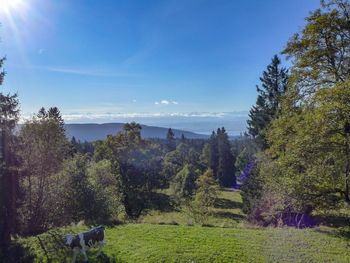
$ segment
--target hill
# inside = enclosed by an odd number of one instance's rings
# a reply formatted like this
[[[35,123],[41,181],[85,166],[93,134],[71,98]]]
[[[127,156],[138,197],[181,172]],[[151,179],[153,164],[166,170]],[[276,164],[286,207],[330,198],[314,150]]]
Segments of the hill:
[[[114,135],[121,131],[124,123],[105,123],[103,124],[67,124],[65,125],[67,136],[70,138],[74,136],[77,140],[85,141],[94,141],[104,139],[109,135],[112,134]],[[141,133],[142,137],[147,138],[165,138],[168,128],[142,125]],[[176,138],[181,138],[182,134],[187,138],[192,139],[207,139],[209,136],[186,131],[174,129],[173,130]]]

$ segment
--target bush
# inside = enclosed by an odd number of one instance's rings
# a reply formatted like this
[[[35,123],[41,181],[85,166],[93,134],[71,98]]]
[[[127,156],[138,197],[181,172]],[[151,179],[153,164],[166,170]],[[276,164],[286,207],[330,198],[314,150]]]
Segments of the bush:
[[[70,160],[66,161],[64,168],[61,174],[62,178],[65,182],[64,187],[62,187],[63,192],[61,201],[62,200],[65,207],[65,213],[64,213],[67,223],[72,221],[77,222],[81,220],[96,224],[108,224],[109,222],[116,221],[118,215],[120,204],[120,195],[118,191],[118,183],[116,178],[111,172],[110,161],[90,162],[89,157],[85,155],[78,154]]]
[[[194,219],[196,223],[206,224],[209,216],[211,213],[211,207],[213,206],[218,195],[217,193],[219,186],[217,182],[215,181],[212,170],[207,170],[204,174],[197,179],[196,183],[197,187],[197,191],[193,202],[188,202],[187,205],[188,210]]]
[[[186,164],[176,175],[173,180],[171,184],[171,188],[172,194],[175,198],[175,200],[178,204],[183,199],[190,198],[192,197],[194,193],[196,188],[196,184],[197,174],[192,165],[188,165]]]
[[[242,192],[243,210],[248,216],[248,220],[253,223],[264,226],[282,226],[284,225],[300,227],[304,226],[308,226],[312,224],[312,220],[310,216],[312,209],[312,207],[308,201],[298,190],[295,186],[294,182],[285,177],[279,163],[262,154],[258,158],[257,166],[254,169],[241,188]]]

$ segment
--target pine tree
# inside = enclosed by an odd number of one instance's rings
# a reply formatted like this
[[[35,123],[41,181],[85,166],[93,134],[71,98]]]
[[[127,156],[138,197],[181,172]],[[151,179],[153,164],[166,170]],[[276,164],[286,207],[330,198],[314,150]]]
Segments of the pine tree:
[[[217,133],[213,132],[209,139],[208,143],[204,146],[202,154],[202,159],[204,164],[212,171],[214,176],[219,182],[221,186],[226,187],[231,187],[235,186],[236,182],[234,161],[234,157],[231,151],[231,145],[227,134],[224,127],[217,130]]]
[[[18,191],[18,178],[16,170],[12,167],[15,161],[15,157],[13,147],[14,138],[13,131],[18,120],[18,113],[19,115],[17,94],[11,95],[5,95],[0,92],[0,124],[1,136],[0,147],[1,151],[0,160],[0,258],[6,259],[7,255],[7,250],[10,244],[11,239],[10,236],[14,231],[17,217],[16,206],[16,195]],[[1,70],[0,75],[0,85],[3,83],[5,72]],[[3,57],[0,61],[0,71],[5,60]]]
[[[180,143],[185,143],[186,141],[186,139],[183,133],[182,133],[180,141],[182,142]]]
[[[196,180],[197,189],[195,197],[192,204],[191,211],[194,218],[197,223],[206,224],[208,221],[209,216],[212,212],[212,207],[213,207],[218,196],[218,190],[219,186],[213,174],[212,170],[208,169],[207,171]]]
[[[218,146],[217,137],[214,131],[213,131],[209,139],[208,146],[209,144],[208,161],[208,168],[210,168],[213,172],[214,176],[216,176],[217,172],[218,164],[219,160],[218,159]]]
[[[166,139],[166,143],[167,149],[169,152],[175,150],[176,148],[176,144],[175,135],[171,128],[169,128],[167,132]]]
[[[0,74],[0,84],[1,86],[4,80],[5,74],[6,74],[4,70],[1,70],[5,61],[6,58],[1,58],[0,61],[0,71],[1,69]]]
[[[280,67],[281,61],[276,54],[272,59],[271,63],[263,73],[262,77],[260,79],[261,83],[261,87],[257,86],[258,97],[256,103],[249,112],[248,129],[249,134],[255,139],[259,146],[263,149],[267,148],[267,144],[265,132],[269,125],[271,120],[275,119],[277,114],[280,107],[281,98],[285,93],[287,88],[288,74],[287,69]]]
[[[221,186],[228,187],[234,187],[236,184],[235,170],[234,161],[234,157],[232,153],[231,152],[231,147],[228,136],[226,132],[224,127],[221,128],[223,129],[218,129],[217,133],[218,149],[218,160],[217,177]]]

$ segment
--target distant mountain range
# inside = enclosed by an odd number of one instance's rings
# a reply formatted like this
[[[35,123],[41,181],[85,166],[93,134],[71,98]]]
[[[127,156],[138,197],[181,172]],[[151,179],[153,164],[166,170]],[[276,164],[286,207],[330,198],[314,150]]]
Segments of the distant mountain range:
[[[124,123],[107,123],[103,124],[65,124],[66,133],[69,138],[75,137],[77,140],[84,141],[93,141],[105,139],[109,135],[114,135],[118,133],[122,130]],[[142,125],[141,134],[143,138],[166,138],[168,128],[152,126]],[[176,138],[181,138],[182,134],[189,139],[206,139],[210,136],[177,129],[172,129],[174,133]]]

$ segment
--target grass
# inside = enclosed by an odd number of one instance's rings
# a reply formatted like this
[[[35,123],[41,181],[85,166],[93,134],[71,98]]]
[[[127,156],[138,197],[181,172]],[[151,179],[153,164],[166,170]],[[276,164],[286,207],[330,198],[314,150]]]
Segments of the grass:
[[[349,238],[333,235],[333,231],[316,229],[308,229],[300,230],[288,228],[284,229],[264,229],[203,227],[195,226],[180,226],[141,224],[128,224],[106,229],[106,234],[108,238],[108,243],[104,250],[106,259],[114,259],[118,262],[345,262],[350,262]],[[48,262],[45,256],[36,237],[32,237],[21,241],[36,254],[36,262]],[[71,256],[68,250],[58,256],[52,250],[48,256],[55,262],[63,262]],[[95,257],[96,250],[88,252],[90,262],[99,262]],[[74,231],[82,231],[81,228]]]
[[[244,215],[241,210],[241,199],[238,192],[222,191],[213,209],[214,213],[209,222],[212,227],[203,227],[195,224],[191,225],[190,217],[181,211],[172,211],[162,212],[158,210],[153,210],[141,219],[142,224],[127,224],[105,229],[108,242],[104,250],[104,255],[100,259],[95,258],[96,250],[88,251],[89,262],[194,262],[321,262],[350,262],[350,227],[334,228],[323,226],[317,228],[300,230],[291,228],[253,228],[244,223]],[[45,244],[46,254],[40,245],[38,237],[31,237],[18,240],[35,258],[35,262],[48,262],[48,258],[53,262],[70,262],[71,256],[71,251],[61,248],[54,239],[68,232],[77,232],[85,230],[86,226],[78,226],[70,228],[63,228],[50,231],[39,236]]]
[[[229,189],[225,189],[219,192],[219,196],[213,209],[213,213],[208,219],[207,225],[210,225],[220,227],[237,227],[245,218],[245,216],[241,209],[242,207],[242,201],[240,193],[237,191],[233,191]],[[156,224],[184,225],[195,225],[193,217],[187,212],[185,208],[179,209],[168,209],[164,211],[158,209],[154,209],[149,211],[138,220],[139,223]]]

